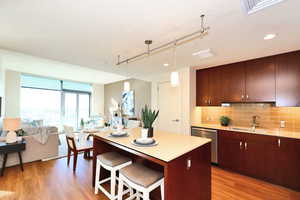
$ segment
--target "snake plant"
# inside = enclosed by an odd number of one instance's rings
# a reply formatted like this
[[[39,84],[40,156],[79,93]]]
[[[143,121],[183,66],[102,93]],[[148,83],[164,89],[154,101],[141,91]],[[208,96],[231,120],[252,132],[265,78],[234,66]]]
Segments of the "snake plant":
[[[147,105],[145,105],[145,106],[142,110],[142,115],[143,127],[146,128],[152,128],[152,126],[157,117],[158,117],[159,111],[152,110],[150,107],[149,109]]]

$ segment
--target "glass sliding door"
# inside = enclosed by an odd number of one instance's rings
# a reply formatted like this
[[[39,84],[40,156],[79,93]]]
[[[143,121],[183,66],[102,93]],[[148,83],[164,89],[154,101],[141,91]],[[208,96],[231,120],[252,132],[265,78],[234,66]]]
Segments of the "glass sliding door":
[[[63,92],[62,94],[63,104],[62,106],[63,112],[62,116],[64,120],[63,119],[65,125],[67,125],[71,126],[75,128],[80,128],[80,122],[82,118],[85,122],[88,120],[90,113],[90,94],[83,93],[69,92]]]
[[[90,95],[88,94],[78,94],[78,123],[80,126],[80,120],[82,119],[86,122],[88,119],[90,115]]]
[[[63,96],[62,98],[64,102],[63,104],[64,104],[62,108],[63,108],[63,121],[64,125],[72,126],[72,127],[76,128],[78,127],[77,120],[78,116],[77,115],[77,95],[78,94],[74,93],[63,92]]]

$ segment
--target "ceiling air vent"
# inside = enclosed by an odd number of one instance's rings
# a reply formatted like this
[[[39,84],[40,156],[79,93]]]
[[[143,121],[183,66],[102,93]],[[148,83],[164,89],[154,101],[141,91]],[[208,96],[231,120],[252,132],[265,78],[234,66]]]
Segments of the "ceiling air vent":
[[[245,11],[247,14],[251,14],[267,7],[274,5],[283,1],[285,0],[241,0],[242,6]]]

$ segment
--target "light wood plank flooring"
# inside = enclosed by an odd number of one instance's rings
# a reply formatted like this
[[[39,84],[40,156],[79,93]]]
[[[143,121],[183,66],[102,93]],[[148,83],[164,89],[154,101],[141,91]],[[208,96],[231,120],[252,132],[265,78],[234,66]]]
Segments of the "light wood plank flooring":
[[[55,199],[60,200],[72,199],[81,200],[107,200],[107,198],[101,194],[95,196],[91,184],[91,180],[92,160],[86,161],[80,156],[78,163],[76,174],[73,174],[72,169],[67,167],[66,158],[44,162],[37,162],[25,164],[25,171],[22,173],[19,167],[12,167],[6,169],[4,177],[0,177],[0,200],[51,200]],[[220,168],[212,167],[212,199],[215,200],[300,200],[300,193],[295,191],[251,178],[219,169]]]

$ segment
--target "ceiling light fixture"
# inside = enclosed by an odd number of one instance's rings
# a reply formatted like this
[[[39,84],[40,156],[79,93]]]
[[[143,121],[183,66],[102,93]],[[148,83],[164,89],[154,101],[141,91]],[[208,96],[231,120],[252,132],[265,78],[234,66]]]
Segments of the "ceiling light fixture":
[[[275,38],[276,36],[276,34],[267,34],[266,36],[265,34],[264,40],[270,40]]]
[[[177,87],[179,84],[179,73],[176,71],[172,72],[171,73],[170,80],[172,88],[173,87]]]
[[[172,87],[177,87],[179,84],[179,73],[176,71],[172,72],[171,73],[170,78],[170,82]],[[176,69],[177,64],[176,53],[176,45],[177,45],[175,41],[173,51],[173,65]]]
[[[130,82],[126,81],[124,83],[124,91],[126,92],[130,91]]]
[[[208,58],[214,56],[214,55],[211,51],[210,49],[204,49],[206,50],[197,51],[199,52],[195,52],[191,55],[195,56],[199,56],[201,59]]]
[[[121,57],[119,55],[118,57],[116,65],[120,65],[124,63],[134,62],[136,60],[140,58],[145,58],[145,56],[150,56],[153,54],[161,52],[161,51],[169,49],[173,45],[176,43],[176,44],[180,44],[191,41],[192,40],[197,38],[202,37],[208,34],[209,27],[205,27],[204,24],[204,19],[205,15],[201,15],[201,26],[200,30],[194,32],[174,40],[151,49],[150,46],[152,44],[152,40],[145,40],[145,44],[147,45],[147,51],[144,52],[135,56],[125,59],[121,59]]]
[[[162,65],[166,67],[170,65],[168,63],[164,63],[166,64],[164,64]]]

